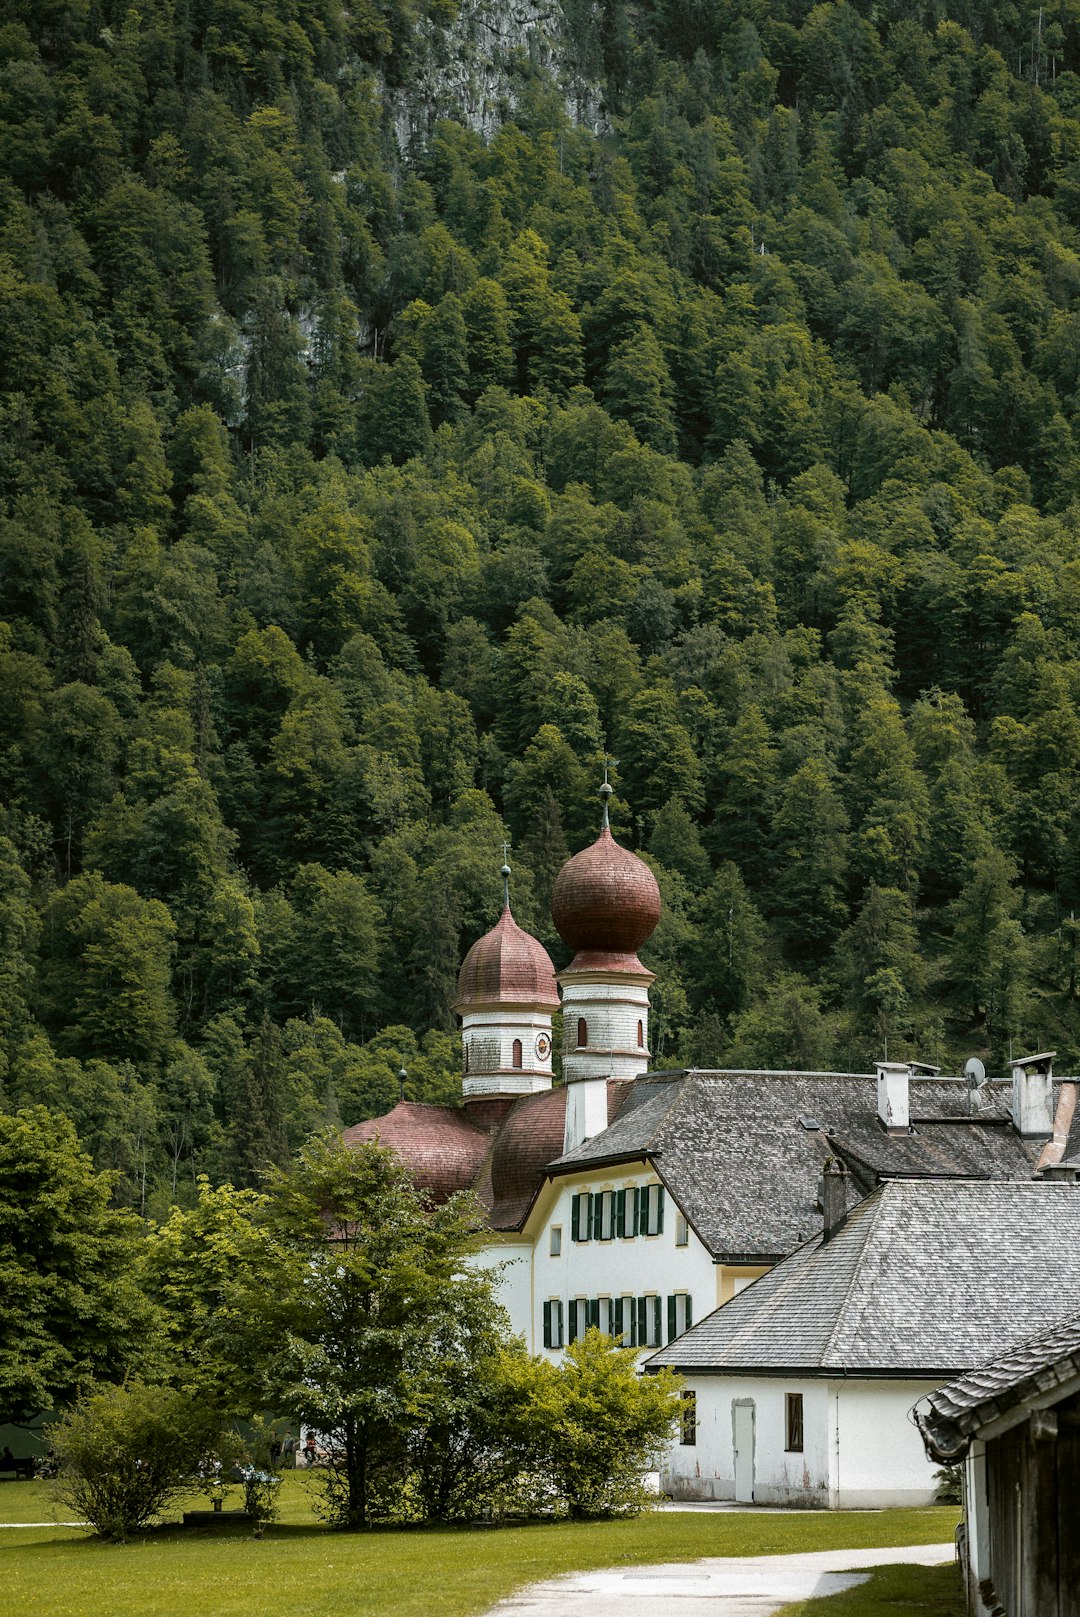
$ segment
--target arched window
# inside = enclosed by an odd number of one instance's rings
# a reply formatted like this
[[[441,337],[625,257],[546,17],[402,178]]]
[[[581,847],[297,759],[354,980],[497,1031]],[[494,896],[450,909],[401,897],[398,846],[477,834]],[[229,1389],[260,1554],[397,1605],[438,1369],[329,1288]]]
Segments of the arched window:
[[[467,1074],[469,1071],[469,1045],[466,1043],[464,1047],[464,1069]]]
[[[512,1066],[516,1069],[522,1068],[523,1063],[523,1048],[521,1039],[514,1039],[512,1049]]]
[[[637,1023],[637,1043],[639,1048],[644,1048],[644,1034],[643,1021],[639,1019]]]
[[[577,1045],[579,1049],[588,1045],[588,1034],[587,1023],[584,1018],[579,1018],[577,1025]]]

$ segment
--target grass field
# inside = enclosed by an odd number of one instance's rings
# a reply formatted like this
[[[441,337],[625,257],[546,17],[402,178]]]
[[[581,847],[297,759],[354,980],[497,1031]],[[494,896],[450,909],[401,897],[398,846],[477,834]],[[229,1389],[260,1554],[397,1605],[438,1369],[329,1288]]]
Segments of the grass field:
[[[257,1542],[242,1528],[235,1536],[197,1533],[166,1524],[124,1546],[105,1546],[78,1529],[26,1526],[0,1530],[0,1583],[6,1612],[53,1617],[265,1617],[270,1610],[311,1617],[474,1617],[521,1584],[575,1570],[725,1555],[940,1542],[951,1538],[958,1514],[953,1508],[852,1514],[810,1513],[737,1515],[657,1512],[632,1521],[597,1524],[559,1523],[498,1530],[456,1529],[335,1534],[315,1524],[302,1477],[287,1475],[282,1492],[282,1522]],[[0,1484],[0,1521],[43,1522],[53,1511],[45,1484]],[[946,1617],[949,1607],[922,1607],[919,1616]],[[863,1617],[862,1607],[836,1607],[846,1617]],[[903,1617],[903,1608],[891,1607],[888,1617]],[[805,1611],[824,1617],[821,1605]],[[225,1508],[240,1506],[235,1494]]]
[[[959,1568],[954,1563],[942,1566],[928,1568],[897,1565],[878,1569],[866,1584],[836,1596],[793,1603],[783,1608],[777,1617],[964,1617],[963,1591]]]

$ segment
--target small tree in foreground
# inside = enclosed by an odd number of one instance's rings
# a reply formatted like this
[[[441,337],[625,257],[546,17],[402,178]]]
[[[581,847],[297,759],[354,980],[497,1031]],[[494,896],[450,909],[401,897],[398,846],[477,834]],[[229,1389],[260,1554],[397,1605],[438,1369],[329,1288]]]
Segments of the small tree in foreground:
[[[643,1477],[658,1468],[673,1433],[679,1411],[681,1379],[671,1370],[641,1376],[634,1356],[597,1329],[592,1329],[567,1348],[564,1362],[556,1367],[534,1360],[520,1419],[532,1430],[538,1459],[557,1499],[573,1518],[635,1514],[651,1501]]]
[[[174,1498],[190,1490],[207,1473],[221,1441],[221,1420],[218,1412],[171,1388],[136,1383],[99,1392],[62,1417],[50,1430],[51,1445],[59,1467],[53,1490],[56,1499],[105,1538],[119,1542],[148,1523]]]

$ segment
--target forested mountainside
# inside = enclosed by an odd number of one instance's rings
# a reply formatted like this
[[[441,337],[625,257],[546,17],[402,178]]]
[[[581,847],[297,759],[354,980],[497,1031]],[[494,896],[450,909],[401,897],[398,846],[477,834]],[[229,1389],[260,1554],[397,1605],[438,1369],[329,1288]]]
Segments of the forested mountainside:
[[[603,757],[616,757],[615,829],[654,864],[666,907],[654,944],[657,1063],[856,1066],[887,1050],[939,1061],[1052,1045],[1068,1068],[1080,1057],[1080,721],[1080,6],[955,0],[935,6],[704,0],[579,0],[482,12],[479,0],[303,0],[8,0],[0,33],[0,747],[0,1036],[4,1104],[62,1108],[130,1202],[160,1209],[203,1173],[246,1181],[327,1119],[351,1123],[392,1103],[403,1058],[413,1098],[453,1098],[459,1079],[451,1003],[461,954],[497,914],[502,839],[512,840],[514,910],[563,963],[546,914],[553,871],[596,830]]]

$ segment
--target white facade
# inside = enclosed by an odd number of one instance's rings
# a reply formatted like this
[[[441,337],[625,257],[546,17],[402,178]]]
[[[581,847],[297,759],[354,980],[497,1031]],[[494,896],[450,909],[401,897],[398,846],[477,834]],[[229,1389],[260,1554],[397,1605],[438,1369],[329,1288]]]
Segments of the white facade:
[[[466,1100],[491,1095],[522,1095],[550,1089],[552,1082],[552,1019],[550,1011],[538,1008],[521,1007],[469,1006],[462,1013],[463,1077],[463,1095]]]
[[[489,1243],[473,1259],[487,1269],[501,1266],[498,1295],[530,1351],[559,1359],[568,1343],[592,1323],[609,1332],[619,1325],[624,1342],[645,1351],[667,1343],[763,1272],[764,1268],[717,1265],[649,1164],[640,1163],[560,1177],[546,1183],[520,1237]]]
[[[686,1375],[685,1385],[696,1401],[696,1421],[685,1421],[683,1437],[694,1436],[693,1443],[676,1441],[660,1479],[662,1491],[685,1499],[716,1499],[810,1508],[879,1508],[933,1504],[936,1467],[927,1457],[920,1434],[909,1415],[913,1405],[941,1382],[865,1378],[837,1380],[810,1377]],[[792,1431],[791,1398],[799,1399],[797,1431]],[[801,1440],[801,1448],[789,1446],[793,1436]]]

